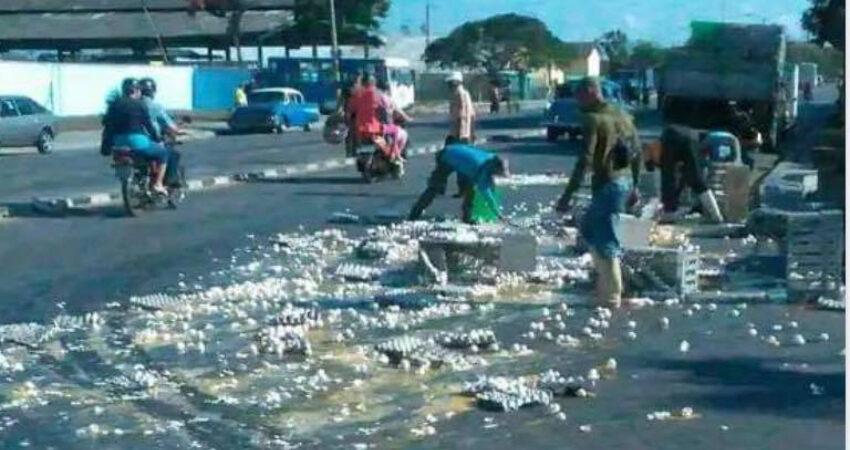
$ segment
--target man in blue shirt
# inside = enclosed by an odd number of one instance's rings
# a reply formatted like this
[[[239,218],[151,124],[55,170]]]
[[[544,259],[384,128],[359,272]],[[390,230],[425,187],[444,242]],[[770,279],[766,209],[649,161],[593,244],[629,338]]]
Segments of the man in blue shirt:
[[[479,149],[471,145],[459,143],[456,137],[450,136],[446,141],[444,149],[436,154],[436,166],[429,177],[428,186],[415,203],[409,215],[408,220],[418,220],[426,209],[438,195],[445,195],[447,180],[451,174],[456,172],[461,188],[463,201],[462,206],[462,220],[467,223],[473,223],[471,215],[473,198],[476,189],[492,209],[502,218],[502,212],[494,193],[495,185],[494,176],[506,176],[508,172],[507,161],[493,154]]]
[[[156,82],[150,78],[140,80],[142,99],[147,107],[150,118],[156,132],[152,139],[162,142],[166,135],[174,136],[186,134],[185,132],[177,126],[176,122],[172,119],[163,106],[154,100],[157,90]],[[176,185],[180,183],[178,172],[180,158],[180,154],[175,150],[169,146],[165,146],[168,153],[168,159],[167,172],[165,175],[166,183],[170,185]]]

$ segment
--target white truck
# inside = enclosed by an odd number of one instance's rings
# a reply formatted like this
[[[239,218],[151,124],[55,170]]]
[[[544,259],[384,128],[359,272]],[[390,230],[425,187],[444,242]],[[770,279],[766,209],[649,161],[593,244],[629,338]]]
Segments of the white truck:
[[[819,79],[818,76],[818,67],[816,63],[799,63],[799,79],[800,83],[810,83],[812,88],[817,87]]]

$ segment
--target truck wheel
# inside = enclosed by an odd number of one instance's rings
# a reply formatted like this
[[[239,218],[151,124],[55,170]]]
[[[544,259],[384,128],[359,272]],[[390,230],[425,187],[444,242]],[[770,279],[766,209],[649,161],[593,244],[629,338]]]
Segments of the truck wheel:
[[[556,142],[561,132],[557,129],[552,127],[548,127],[546,131],[546,137],[547,141],[552,142]]]

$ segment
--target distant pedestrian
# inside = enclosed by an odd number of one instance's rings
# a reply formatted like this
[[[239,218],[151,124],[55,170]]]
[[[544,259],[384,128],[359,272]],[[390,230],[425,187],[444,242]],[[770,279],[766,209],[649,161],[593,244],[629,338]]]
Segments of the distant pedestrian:
[[[583,181],[587,168],[592,169],[592,199],[581,226],[581,235],[588,244],[597,274],[596,291],[596,303],[614,308],[620,306],[623,287],[620,264],[621,248],[616,226],[619,216],[626,208],[627,204],[636,202],[637,196],[635,189],[640,171],[640,142],[631,117],[621,109],[604,101],[599,80],[595,77],[586,77],[575,92],[582,113],[584,144],[584,151],[575,166],[566,189],[558,201],[556,208],[559,212],[569,212],[573,195]]]
[[[234,105],[236,108],[240,107],[247,106],[248,103],[246,89],[247,83],[241,84],[237,86],[234,92]]]
[[[450,123],[449,136],[456,138],[460,142],[470,144],[474,143],[474,121],[476,117],[475,107],[470,95],[463,85],[463,75],[459,72],[453,72],[445,79],[450,89]]]
[[[490,114],[498,114],[500,110],[500,102],[501,102],[499,86],[497,81],[493,80],[490,84],[489,92],[490,110]]]

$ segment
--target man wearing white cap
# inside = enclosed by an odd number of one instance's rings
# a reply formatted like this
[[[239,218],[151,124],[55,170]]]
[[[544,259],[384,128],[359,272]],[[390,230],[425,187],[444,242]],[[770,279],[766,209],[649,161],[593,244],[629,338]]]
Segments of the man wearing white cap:
[[[476,115],[474,106],[469,93],[463,86],[463,77],[461,73],[456,71],[448,75],[446,82],[449,86],[451,91],[450,104],[450,115],[451,121],[450,125],[449,136],[456,138],[460,142],[469,144],[473,144],[473,121]]]

